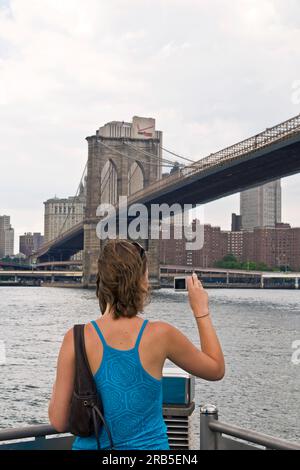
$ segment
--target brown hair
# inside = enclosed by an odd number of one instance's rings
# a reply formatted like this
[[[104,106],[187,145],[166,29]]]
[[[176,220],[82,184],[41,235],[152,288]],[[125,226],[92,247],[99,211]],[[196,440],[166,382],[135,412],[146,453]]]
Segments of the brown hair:
[[[110,304],[115,318],[124,317],[133,317],[143,310],[145,304],[149,297],[149,293],[148,288],[143,281],[143,276],[145,275],[147,267],[147,261],[146,254],[141,255],[137,246],[125,240],[108,240],[101,251],[98,261],[98,271],[96,283],[96,294],[99,300],[100,309],[103,315],[108,303]]]

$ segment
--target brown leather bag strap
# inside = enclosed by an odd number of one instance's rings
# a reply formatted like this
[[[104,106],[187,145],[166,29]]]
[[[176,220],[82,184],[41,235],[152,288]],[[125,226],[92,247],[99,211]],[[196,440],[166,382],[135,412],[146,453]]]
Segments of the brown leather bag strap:
[[[78,395],[82,396],[89,395],[97,393],[96,385],[90,368],[86,353],[84,338],[84,324],[79,324],[74,326],[74,338],[75,360],[75,390]]]
[[[86,406],[91,407],[95,434],[97,443],[97,448],[100,448],[99,443],[98,420],[100,419],[107,433],[110,443],[111,450],[114,446],[110,430],[99,408],[99,403],[102,407],[101,398],[98,393],[95,381],[88,360],[86,352],[84,336],[84,324],[79,324],[74,326],[74,338],[75,360],[75,383],[74,385],[75,393],[82,398],[86,397]]]
[[[97,414],[102,422],[107,434],[108,438],[110,442],[110,450],[114,450],[114,445],[111,433],[109,427],[108,427],[106,422],[101,412],[97,406],[94,406],[93,408],[93,412]]]

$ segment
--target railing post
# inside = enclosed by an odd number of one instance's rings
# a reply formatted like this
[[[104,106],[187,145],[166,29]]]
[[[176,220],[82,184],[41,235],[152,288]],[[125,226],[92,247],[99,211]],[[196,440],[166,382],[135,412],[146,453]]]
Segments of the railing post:
[[[261,288],[264,289],[264,279],[263,274],[261,274],[260,285]]]
[[[200,450],[217,450],[218,448],[217,441],[218,437],[217,433],[210,430],[209,424],[213,421],[218,420],[218,408],[214,405],[208,404],[200,407]]]

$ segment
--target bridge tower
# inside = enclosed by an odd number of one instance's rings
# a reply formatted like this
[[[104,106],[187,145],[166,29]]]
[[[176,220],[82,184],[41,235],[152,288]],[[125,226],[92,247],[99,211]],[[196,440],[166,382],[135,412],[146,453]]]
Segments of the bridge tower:
[[[129,196],[161,178],[162,173],[161,160],[162,132],[155,130],[155,120],[151,118],[143,118],[134,116],[132,122],[126,122],[112,121],[99,128],[94,135],[87,137],[88,146],[87,187],[87,196],[84,226],[83,280],[83,286],[87,288],[95,285],[97,270],[97,261],[102,241],[97,237],[96,228],[100,218],[95,215],[100,203],[107,203],[116,204],[121,196]],[[149,238],[145,243],[149,261],[149,275],[151,283],[155,285],[159,283],[159,240],[153,240]]]

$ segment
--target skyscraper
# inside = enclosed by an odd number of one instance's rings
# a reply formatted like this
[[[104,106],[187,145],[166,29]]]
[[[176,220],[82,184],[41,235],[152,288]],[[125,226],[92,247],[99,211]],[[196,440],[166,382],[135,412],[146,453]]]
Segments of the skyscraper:
[[[276,180],[254,188],[241,192],[240,197],[240,204],[241,226],[243,230],[252,230],[256,227],[275,227],[275,224],[281,222],[281,180]]]
[[[231,231],[233,232],[240,231],[241,227],[241,215],[238,215],[234,213],[232,213],[231,227]]]
[[[10,222],[10,216],[4,215],[0,217],[0,258],[2,258],[6,256],[12,256],[14,253],[14,230],[11,225]]]
[[[79,195],[62,199],[55,197],[44,202],[45,209],[44,216],[44,242],[46,243],[54,239],[62,233],[83,220],[86,201],[86,187],[81,183]]]

